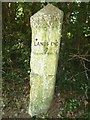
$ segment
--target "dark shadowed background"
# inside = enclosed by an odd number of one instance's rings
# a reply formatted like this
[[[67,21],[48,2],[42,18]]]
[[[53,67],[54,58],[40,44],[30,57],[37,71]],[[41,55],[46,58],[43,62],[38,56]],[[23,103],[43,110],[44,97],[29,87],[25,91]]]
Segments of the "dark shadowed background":
[[[89,113],[90,97],[89,99],[90,93],[89,94],[90,86],[90,37],[90,2],[86,3],[73,3],[75,2],[68,3],[62,2],[64,3],[56,3],[54,2],[50,4],[52,4],[61,9],[64,13],[62,32],[61,44],[59,61],[58,63],[57,78],[56,82],[54,100],[50,109],[47,113],[47,115],[42,115],[45,117],[62,117],[60,118],[67,117],[72,118],[72,117],[76,118],[80,117],[81,118],[86,118],[90,116]],[[27,113],[28,104],[29,100],[29,92],[30,88],[29,84],[30,78],[29,80],[30,68],[30,63],[31,41],[31,37],[30,18],[31,16],[42,8],[47,4],[45,3],[37,3],[31,2],[27,3],[19,2],[15,3],[6,2],[2,4],[2,52],[3,50],[2,56],[2,60],[3,60],[2,64],[3,70],[2,68],[3,78],[3,117],[20,117],[25,118],[30,116]]]

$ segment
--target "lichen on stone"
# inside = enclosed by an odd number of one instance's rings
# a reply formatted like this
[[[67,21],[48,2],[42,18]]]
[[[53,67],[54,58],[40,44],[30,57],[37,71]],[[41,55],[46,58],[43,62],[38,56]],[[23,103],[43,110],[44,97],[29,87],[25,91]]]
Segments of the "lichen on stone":
[[[30,19],[31,26],[32,30],[32,39],[31,54],[31,58],[30,65],[31,69],[30,78],[30,97],[29,110],[29,114],[32,116],[37,115],[42,113],[46,113],[50,106],[52,101],[55,87],[56,75],[58,62],[59,52],[60,43],[61,35],[61,28],[62,24],[63,12],[54,6],[50,4],[49,4],[33,15]]]

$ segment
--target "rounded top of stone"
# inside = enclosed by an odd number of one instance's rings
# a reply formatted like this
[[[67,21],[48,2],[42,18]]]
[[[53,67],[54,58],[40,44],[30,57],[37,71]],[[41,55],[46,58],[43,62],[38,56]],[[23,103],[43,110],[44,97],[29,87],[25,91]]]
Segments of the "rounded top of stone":
[[[43,8],[41,9],[36,13],[32,16],[31,17],[30,19],[33,19],[37,17],[41,17],[52,16],[59,16],[64,13],[63,12],[63,11],[49,3],[50,4],[48,4]]]

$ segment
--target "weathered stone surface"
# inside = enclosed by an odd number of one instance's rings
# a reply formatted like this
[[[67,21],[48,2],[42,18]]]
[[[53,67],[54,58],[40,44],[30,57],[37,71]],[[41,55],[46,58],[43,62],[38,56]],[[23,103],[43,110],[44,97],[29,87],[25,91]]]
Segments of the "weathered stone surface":
[[[36,34],[33,35],[32,40],[33,38],[32,45],[32,52],[35,53],[50,53],[48,54],[55,53],[53,54],[58,53],[59,53],[59,49],[60,41],[61,36],[59,32],[57,34],[57,31],[49,28],[47,31],[44,31],[44,29],[39,29]],[[37,31],[33,30],[34,33]]]
[[[30,83],[31,87],[30,94],[30,102],[29,109],[29,113],[32,117],[32,115],[36,115],[44,112],[45,113],[48,109],[50,105],[53,98],[54,91],[55,81],[55,76],[42,76],[34,74],[31,73],[30,78]]]
[[[56,7],[51,4],[49,4],[43,8],[35,14],[30,18],[31,20],[31,26],[36,29],[39,28],[48,28],[46,27],[47,25],[49,29],[50,28],[56,29],[59,27],[60,27],[63,17],[63,11],[62,11]]]
[[[48,5],[32,16],[30,20],[31,20],[32,34],[32,52],[35,53],[58,53],[59,51],[59,49],[61,34],[62,20],[63,16],[63,12],[54,6],[50,4],[48,4]],[[41,43],[45,43],[45,45],[39,44]]]
[[[56,75],[57,66],[58,62],[58,55],[56,54],[35,54],[31,53],[31,59],[30,64],[32,72],[33,73],[37,74],[40,75],[38,74],[43,75]]]
[[[46,113],[50,105],[53,98],[55,83],[56,77],[55,79],[57,69],[58,61],[59,49],[60,45],[61,31],[63,15],[63,12],[54,6],[50,4],[49,4],[32,16],[30,19],[32,31],[32,39],[31,54],[31,58],[30,65],[31,69],[30,78],[30,87],[31,85],[30,94],[30,99],[29,110],[29,114],[32,116],[37,115],[41,113]]]

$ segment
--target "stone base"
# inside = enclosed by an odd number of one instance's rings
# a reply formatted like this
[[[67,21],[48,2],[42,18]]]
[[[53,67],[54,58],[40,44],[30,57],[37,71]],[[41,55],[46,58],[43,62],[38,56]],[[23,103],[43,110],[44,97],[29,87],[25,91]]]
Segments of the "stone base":
[[[31,73],[30,78],[31,89],[30,92],[30,99],[29,110],[29,114],[32,116],[37,115],[42,113],[46,113],[50,106],[53,98],[55,83],[55,76],[41,76],[34,74]]]

